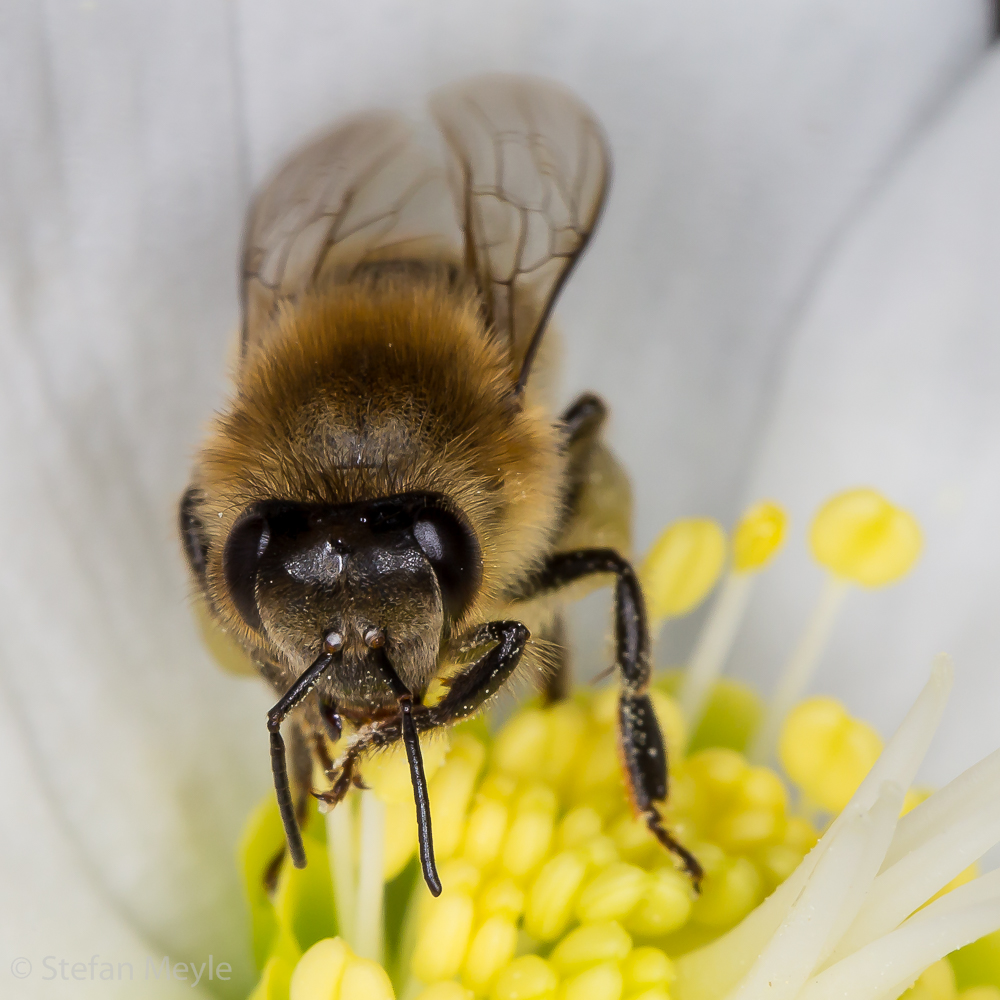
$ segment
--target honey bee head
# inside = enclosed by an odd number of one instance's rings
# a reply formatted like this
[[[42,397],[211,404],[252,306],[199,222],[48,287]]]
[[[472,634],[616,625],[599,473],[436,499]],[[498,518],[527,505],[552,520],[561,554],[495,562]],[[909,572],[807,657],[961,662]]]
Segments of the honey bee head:
[[[435,673],[442,633],[447,620],[458,619],[474,598],[481,579],[482,562],[478,543],[469,525],[440,495],[413,493],[343,505],[311,504],[273,500],[253,505],[236,520],[223,549],[223,571],[230,598],[246,624],[276,648],[299,671],[325,650],[336,657],[323,685],[341,707],[367,713],[396,704],[395,697],[378,663],[383,655],[409,690],[420,695]]]

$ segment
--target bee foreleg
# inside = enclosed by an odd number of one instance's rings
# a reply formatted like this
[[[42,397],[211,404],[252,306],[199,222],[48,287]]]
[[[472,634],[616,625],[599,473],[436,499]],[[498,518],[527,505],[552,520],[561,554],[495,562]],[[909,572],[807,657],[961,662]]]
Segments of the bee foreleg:
[[[629,794],[635,808],[662,845],[679,858],[697,886],[703,874],[698,861],[664,829],[656,804],[666,799],[668,789],[666,748],[647,692],[650,678],[649,639],[644,600],[636,574],[630,563],[613,549],[585,549],[551,556],[522,599],[526,600],[564,587],[584,577],[596,574],[613,574],[615,578],[615,633],[616,663],[623,678],[618,710],[619,748]]]
[[[424,709],[416,718],[418,727],[421,731],[456,722],[472,715],[506,683],[519,662],[530,633],[524,625],[515,621],[490,622],[477,630],[477,644],[496,643],[493,647],[480,658],[449,679],[447,695],[433,707]]]

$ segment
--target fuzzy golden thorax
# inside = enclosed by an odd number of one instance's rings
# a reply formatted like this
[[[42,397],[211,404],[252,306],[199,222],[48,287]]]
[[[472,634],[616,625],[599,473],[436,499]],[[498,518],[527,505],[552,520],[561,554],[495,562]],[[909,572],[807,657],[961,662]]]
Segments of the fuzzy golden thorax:
[[[314,503],[343,504],[417,491],[443,494],[468,520],[482,549],[483,573],[479,595],[452,631],[483,621],[550,550],[561,510],[565,466],[560,431],[551,415],[538,405],[518,403],[506,352],[488,337],[473,300],[439,286],[394,285],[343,287],[311,297],[280,313],[260,348],[244,360],[236,376],[236,394],[215,424],[197,459],[194,484],[198,492],[198,514],[207,534],[206,592],[217,618],[249,646],[274,654],[264,639],[245,625],[227,593],[222,566],[223,546],[238,515],[256,502],[274,499]]]

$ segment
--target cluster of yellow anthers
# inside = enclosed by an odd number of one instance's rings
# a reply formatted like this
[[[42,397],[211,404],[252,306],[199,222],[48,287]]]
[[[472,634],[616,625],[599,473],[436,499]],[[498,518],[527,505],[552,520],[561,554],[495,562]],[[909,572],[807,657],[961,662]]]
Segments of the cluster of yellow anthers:
[[[870,585],[889,582],[905,573],[919,549],[919,534],[910,518],[870,491],[859,490],[831,500],[813,523],[811,546],[832,577],[779,685],[789,706],[777,719],[747,689],[718,679],[746,604],[752,579],[782,542],[785,516],[769,503],[750,510],[734,534],[732,563],[686,673],[658,677],[651,692],[671,757],[671,788],[664,822],[701,861],[706,873],[700,895],[630,811],[622,786],[614,726],[616,690],[612,687],[549,707],[523,707],[493,737],[481,722],[423,742],[443,894],[435,900],[426,892],[414,861],[416,833],[406,760],[398,751],[373,758],[362,772],[368,786],[355,819],[350,799],[327,817],[329,852],[316,815],[304,831],[310,865],[302,872],[283,864],[274,893],[263,889],[264,873],[281,844],[280,824],[270,803],[260,810],[248,830],[242,849],[258,960],[265,969],[252,1000],[609,1000],[748,1000],[804,997],[839,939],[797,940],[798,902],[773,891],[783,883],[816,902],[859,877],[843,844],[865,837],[897,793],[873,797],[862,782],[882,750],[880,738],[829,698],[799,701],[847,581]],[[686,521],[667,529],[641,571],[654,619],[683,614],[713,589],[725,561],[724,535],[711,521]],[[940,962],[923,972],[911,1000],[952,1000],[958,996],[952,964]],[[909,785],[915,751],[893,751],[890,745],[887,779]],[[917,905],[972,876],[948,870],[928,880]],[[884,991],[867,997],[894,1000],[926,965],[923,961]],[[776,751],[797,792],[794,812],[783,780],[764,764]],[[841,812],[817,849],[813,820]],[[962,992],[962,1000],[1000,1000],[994,986]],[[878,836],[884,854],[895,817],[885,814]],[[988,982],[994,963],[991,954],[970,974]],[[849,941],[865,936],[848,921],[837,930]],[[360,856],[360,875],[352,882],[343,865]],[[770,937],[795,943],[789,957]],[[800,980],[784,975],[799,962]],[[769,989],[753,991],[762,976]],[[924,798],[911,793],[907,808]]]

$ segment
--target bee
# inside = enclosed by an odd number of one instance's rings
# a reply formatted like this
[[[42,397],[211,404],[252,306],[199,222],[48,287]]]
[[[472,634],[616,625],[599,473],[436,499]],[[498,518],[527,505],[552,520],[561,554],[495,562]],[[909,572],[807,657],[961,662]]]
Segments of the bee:
[[[447,87],[432,95],[429,108],[439,136],[437,152],[395,114],[371,112],[345,120],[294,154],[255,198],[249,212],[242,258],[242,325],[233,397],[209,431],[180,504],[180,535],[198,592],[216,624],[235,638],[279,698],[267,717],[274,785],[292,863],[306,864],[300,826],[309,792],[333,807],[358,780],[359,758],[402,741],[412,778],[423,876],[432,894],[440,893],[419,735],[470,718],[516,677],[542,677],[552,698],[565,684],[560,605],[583,587],[614,583],[615,662],[622,680],[616,723],[625,783],[637,814],[698,884],[700,864],[664,827],[657,806],[667,795],[667,751],[647,692],[651,671],[644,594],[624,554],[628,540],[621,510],[622,474],[601,439],[606,407],[589,393],[556,416],[546,400],[547,328],[555,299],[593,233],[608,191],[609,157],[603,130],[579,99],[550,81],[491,75]],[[281,726],[289,721],[291,778]]]

